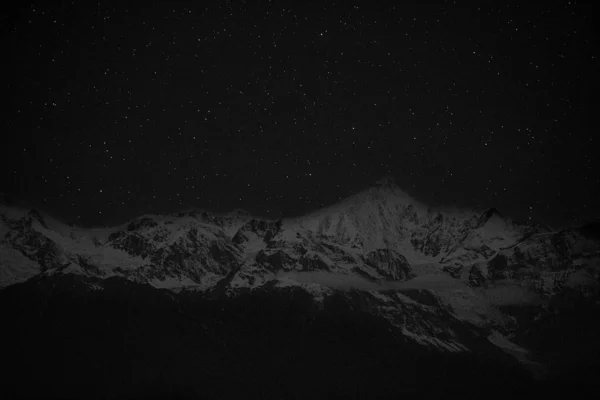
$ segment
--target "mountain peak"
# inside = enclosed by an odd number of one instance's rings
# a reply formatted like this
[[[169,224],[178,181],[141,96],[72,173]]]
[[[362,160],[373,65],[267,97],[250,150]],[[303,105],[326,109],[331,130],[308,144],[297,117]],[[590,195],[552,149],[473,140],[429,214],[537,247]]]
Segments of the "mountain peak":
[[[30,220],[35,220],[39,222],[43,227],[47,229],[48,227],[45,221],[45,219],[41,212],[36,209],[33,208],[29,211],[28,216],[32,219]]]
[[[481,215],[479,219],[479,225],[482,226],[487,223],[490,219],[495,218],[499,218],[497,219],[503,220],[505,219],[503,215],[495,208],[490,208]]]

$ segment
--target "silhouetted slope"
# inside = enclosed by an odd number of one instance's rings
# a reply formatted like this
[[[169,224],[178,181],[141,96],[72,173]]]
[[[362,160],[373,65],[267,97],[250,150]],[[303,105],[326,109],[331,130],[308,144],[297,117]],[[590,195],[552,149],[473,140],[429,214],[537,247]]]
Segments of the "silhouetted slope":
[[[343,295],[327,297],[322,310],[316,309],[310,295],[299,289],[259,291],[232,299],[207,300],[199,293],[175,294],[113,277],[103,282],[104,290],[91,290],[75,275],[59,275],[12,286],[0,292],[0,311],[3,317],[3,343],[11,344],[1,359],[11,391],[10,397],[113,398],[189,397],[210,398],[383,398],[409,394],[419,396],[450,394],[474,395],[483,391],[508,394],[520,392],[529,382],[510,357],[502,355],[486,360],[469,355],[448,355],[407,342],[388,323],[365,312],[352,310],[351,303]]]

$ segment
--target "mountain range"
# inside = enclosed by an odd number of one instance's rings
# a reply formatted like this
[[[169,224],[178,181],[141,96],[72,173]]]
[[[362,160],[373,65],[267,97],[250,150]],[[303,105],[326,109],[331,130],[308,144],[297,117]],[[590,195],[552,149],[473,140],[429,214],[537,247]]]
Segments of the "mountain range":
[[[242,210],[221,214],[191,209],[171,214],[145,215],[111,228],[78,228],[35,210],[0,205],[0,310],[3,321],[2,335],[5,387],[11,397],[100,398],[386,398],[458,395],[469,398],[584,391],[592,388],[599,372],[600,296],[600,241],[597,224],[560,230],[512,221],[495,208],[484,210],[430,208],[408,195],[386,178],[370,188],[329,207],[301,216],[276,220],[253,216]]]

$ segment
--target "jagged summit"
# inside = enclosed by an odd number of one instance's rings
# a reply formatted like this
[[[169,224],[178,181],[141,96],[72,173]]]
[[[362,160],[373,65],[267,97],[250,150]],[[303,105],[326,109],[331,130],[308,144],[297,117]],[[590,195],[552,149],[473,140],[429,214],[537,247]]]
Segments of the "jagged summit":
[[[503,221],[503,222],[507,219],[495,208],[490,208],[481,215],[479,219],[479,226],[483,226],[491,220],[497,219],[499,221]]]
[[[345,205],[349,204],[358,205],[366,203],[370,203],[385,207],[407,206],[411,206],[424,211],[430,207],[415,198],[400,187],[391,176],[385,176],[372,185],[342,200],[338,205]]]

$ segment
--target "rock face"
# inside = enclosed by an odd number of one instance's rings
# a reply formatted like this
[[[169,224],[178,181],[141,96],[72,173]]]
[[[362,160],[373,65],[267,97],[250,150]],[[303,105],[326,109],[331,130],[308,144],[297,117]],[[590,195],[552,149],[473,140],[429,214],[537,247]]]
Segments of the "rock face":
[[[409,264],[405,257],[393,250],[389,249],[379,249],[368,252],[364,257],[364,263],[374,269],[379,274],[388,280],[407,280],[414,277]]]
[[[517,224],[493,208],[484,212],[432,210],[411,198],[387,180],[377,186],[349,198],[336,205],[298,218],[273,221],[257,218],[241,211],[220,215],[195,210],[169,215],[145,215],[121,226],[105,229],[77,229],[33,211],[1,206],[0,211],[0,283],[8,311],[19,296],[51,296],[33,306],[32,316],[45,311],[35,308],[53,301],[52,296],[71,296],[74,289],[84,304],[117,286],[116,297],[129,290],[140,291],[150,299],[160,294],[157,301],[180,318],[199,303],[205,309],[253,304],[255,296],[264,299],[272,297],[283,304],[300,296],[307,301],[288,323],[310,333],[313,322],[342,318],[374,321],[400,345],[457,360],[473,357],[515,367],[538,379],[562,380],[578,367],[575,356],[564,360],[564,354],[592,354],[597,348],[593,325],[578,337],[573,328],[597,314],[600,303],[600,240],[593,225],[555,232],[543,227]],[[220,324],[208,328],[201,318],[194,322],[204,333]],[[557,338],[555,342],[540,339],[544,335]],[[279,313],[266,306],[260,312]],[[247,315],[259,319],[254,308]],[[239,332],[231,340],[243,342]],[[557,339],[564,336],[569,331],[570,341]],[[593,360],[587,370],[597,368]],[[234,319],[221,323],[235,325]],[[75,279],[71,287],[64,282]]]

